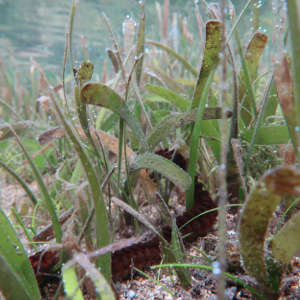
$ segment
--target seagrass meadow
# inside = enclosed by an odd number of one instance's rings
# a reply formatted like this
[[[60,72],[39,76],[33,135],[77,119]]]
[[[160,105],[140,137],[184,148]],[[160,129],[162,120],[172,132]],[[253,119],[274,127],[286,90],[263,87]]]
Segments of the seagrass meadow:
[[[14,12],[15,23],[21,25],[27,45],[16,32],[9,17],[2,18],[0,42],[1,51],[0,69],[0,297],[4,299],[226,299],[300,299],[300,168],[300,4],[298,0],[198,1],[126,1],[106,7],[104,1],[79,1],[42,4],[27,0],[22,15],[14,4],[0,3],[6,12]],[[26,25],[36,30],[26,38]]]

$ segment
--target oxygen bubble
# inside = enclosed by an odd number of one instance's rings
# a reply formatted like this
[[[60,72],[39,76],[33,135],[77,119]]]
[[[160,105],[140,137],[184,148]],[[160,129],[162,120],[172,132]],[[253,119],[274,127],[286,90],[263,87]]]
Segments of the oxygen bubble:
[[[221,170],[225,170],[226,169],[226,165],[225,164],[221,164],[220,167]]]
[[[222,272],[221,268],[220,263],[216,261],[217,262],[213,262],[212,265],[213,270],[213,274],[216,275],[216,276],[221,274]]]
[[[257,8],[260,8],[263,4],[261,0],[257,2],[253,5]]]
[[[131,299],[135,298],[136,294],[133,290],[129,290],[128,293],[128,298]]]

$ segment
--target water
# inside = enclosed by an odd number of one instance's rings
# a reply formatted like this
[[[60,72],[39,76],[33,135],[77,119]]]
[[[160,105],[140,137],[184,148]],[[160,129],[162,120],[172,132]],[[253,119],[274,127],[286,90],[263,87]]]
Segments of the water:
[[[45,71],[49,71],[55,74],[61,74],[63,60],[66,35],[73,0],[0,0],[0,54],[6,66],[13,67],[21,71],[23,67],[30,69],[30,56],[40,63]],[[139,14],[139,0],[131,0],[114,1],[109,0],[80,0],[77,7],[74,30],[73,52],[74,60],[80,63],[83,59],[83,52],[80,41],[80,36],[84,36],[85,42],[90,60],[95,64],[95,73],[102,73],[103,61],[107,56],[105,48],[112,48],[112,41],[101,15],[104,11],[110,21],[113,30],[117,37],[119,43],[123,46],[122,33],[122,25],[127,16],[137,22]],[[187,17],[189,30],[194,33],[194,37],[197,41],[198,32],[194,10],[194,0],[170,0],[169,30],[171,33],[173,18],[172,13],[176,12],[182,16]],[[146,10],[147,38],[159,40],[159,31],[157,13],[155,6],[156,1],[161,4],[162,13],[164,0],[146,0]],[[200,1],[199,8],[204,22],[210,18],[205,14],[206,6]],[[238,14],[243,6],[240,1],[232,0]],[[251,14],[251,8],[248,13]]]
[[[68,28],[69,17],[72,5],[72,0],[0,0],[0,55],[6,63],[10,62],[18,68],[30,65],[30,57],[32,57],[40,63],[46,70],[50,70],[56,72],[61,69],[63,59],[66,35]],[[126,17],[131,17],[135,20],[138,20],[139,12],[139,5],[137,0],[124,0],[120,1],[102,0],[81,0],[78,4],[75,17],[73,51],[74,60],[79,62],[83,60],[83,53],[80,41],[80,36],[84,36],[85,42],[90,60],[95,64],[95,69],[102,69],[103,60],[106,55],[105,48],[109,47],[112,48],[112,41],[103,20],[102,11],[107,15],[120,43],[121,41],[122,24]],[[152,24],[158,24],[154,6],[155,1],[147,1],[146,9],[147,17],[147,27],[149,31],[155,32],[152,28]],[[187,1],[183,6],[181,1],[172,1],[172,6],[171,11],[181,10],[186,15],[192,13],[193,1]],[[162,5],[164,1],[159,1]]]

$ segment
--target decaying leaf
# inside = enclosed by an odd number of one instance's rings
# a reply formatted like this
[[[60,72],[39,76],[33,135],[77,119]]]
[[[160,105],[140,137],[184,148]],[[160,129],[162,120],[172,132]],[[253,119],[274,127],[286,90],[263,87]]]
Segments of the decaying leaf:
[[[276,60],[274,74],[274,79],[277,92],[278,98],[282,111],[284,115],[291,139],[295,149],[297,149],[298,142],[296,136],[295,128],[297,125],[297,114],[295,106],[295,101],[293,93],[293,83],[286,56],[283,54],[278,58]]]
[[[92,63],[88,61],[84,61],[86,62],[82,62],[78,70],[77,69],[76,79],[81,83],[87,82],[88,81],[92,78],[94,67]]]
[[[295,165],[296,161],[296,158],[293,146],[290,144],[281,144],[283,145],[279,145],[279,154],[280,158],[282,158],[284,163],[291,166]]]
[[[257,280],[260,289],[267,299],[275,299],[278,294],[278,290],[281,276],[285,268],[286,261],[280,261],[274,262],[271,252],[266,252],[266,246],[265,245],[269,222],[272,217],[275,210],[284,196],[299,195],[300,190],[300,170],[290,166],[284,165],[267,172],[259,181],[250,193],[244,205],[240,221],[239,231],[240,235],[240,249],[245,269],[252,276]],[[280,249],[278,249],[279,244],[277,242],[276,246],[277,258],[280,258]],[[289,228],[295,228],[292,223]]]
[[[85,104],[90,104],[99,106],[107,108],[116,113],[124,120],[128,126],[137,137],[144,152],[148,148],[143,131],[139,123],[131,112],[127,105],[122,97],[109,87],[105,85],[97,83],[86,83],[82,88],[80,93],[80,97],[81,101]]]
[[[20,136],[22,136],[27,133],[31,131],[35,128],[35,123],[31,121],[19,121],[21,122],[11,123],[12,124],[4,123],[0,124],[0,141],[9,138],[14,137],[14,135],[12,131],[11,132],[11,128]]]
[[[192,108],[198,107],[203,91],[209,77],[211,71],[212,71],[217,67],[219,60],[219,55],[221,47],[221,34],[222,24],[218,21],[212,20],[207,22],[206,27],[206,41],[203,60],[202,63],[194,93],[192,104]]]
[[[276,259],[280,261],[285,264],[289,264],[292,258],[298,254],[299,257],[300,251],[300,241],[299,237],[300,233],[300,212],[296,213],[285,225],[275,237],[272,241],[271,245],[272,249],[272,253]]]
[[[281,196],[288,195],[300,195],[300,170],[290,166],[283,166],[272,170],[268,172],[264,177],[264,182],[268,190],[276,194]]]
[[[245,60],[249,78],[248,77],[249,83],[246,82],[246,78],[244,72],[240,77],[240,82],[239,91],[240,101],[244,100],[243,101],[243,105],[241,111],[241,115],[244,122],[247,127],[252,119],[252,101],[249,89],[249,84],[251,85],[255,79],[260,59],[263,51],[267,43],[268,37],[264,33],[256,32],[247,47],[245,55]]]

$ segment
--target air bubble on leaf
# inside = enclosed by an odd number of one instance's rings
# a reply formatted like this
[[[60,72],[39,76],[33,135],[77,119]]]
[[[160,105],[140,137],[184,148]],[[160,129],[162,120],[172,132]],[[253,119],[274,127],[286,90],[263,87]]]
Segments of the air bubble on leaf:
[[[226,114],[226,113],[231,111],[230,107],[226,106],[224,109],[224,113]]]
[[[216,276],[221,274],[222,272],[220,263],[217,261],[216,261],[212,263],[213,272],[214,276],[215,274]]]
[[[226,165],[225,164],[221,164],[220,167],[221,170],[225,170],[226,169]]]
[[[15,244],[11,245],[14,247],[17,252],[20,251],[20,247],[17,245],[13,245]]]
[[[133,290],[129,290],[128,293],[128,298],[130,299],[134,299],[136,295],[136,294]]]
[[[138,60],[140,56],[134,56],[134,60]]]
[[[228,236],[232,236],[231,237],[236,235],[236,232],[234,230],[230,230],[227,232]]]
[[[259,8],[263,5],[262,0],[258,1],[253,5],[257,8]]]

